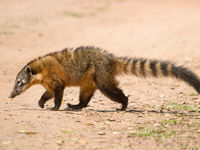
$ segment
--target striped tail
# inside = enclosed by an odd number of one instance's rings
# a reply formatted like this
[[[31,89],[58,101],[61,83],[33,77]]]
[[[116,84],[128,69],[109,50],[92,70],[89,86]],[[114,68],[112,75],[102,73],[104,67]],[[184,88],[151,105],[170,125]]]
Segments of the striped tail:
[[[199,93],[200,93],[200,80],[196,74],[195,74],[190,70],[182,66],[177,66],[174,64],[170,62],[166,61],[153,60],[149,60],[141,58],[119,58],[117,62],[117,70],[118,74],[123,74],[121,73],[130,74],[134,74],[135,76],[147,78],[145,77],[175,77],[176,79],[181,80],[185,82],[191,86]]]

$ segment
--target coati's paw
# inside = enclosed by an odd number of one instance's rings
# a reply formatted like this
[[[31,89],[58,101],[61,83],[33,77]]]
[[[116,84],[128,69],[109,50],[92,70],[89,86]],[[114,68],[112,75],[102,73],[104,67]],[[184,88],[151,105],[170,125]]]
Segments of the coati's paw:
[[[78,105],[73,105],[69,103],[67,104],[68,108],[75,109],[82,109],[83,107],[81,105],[77,104]]]
[[[52,108],[50,108],[50,110],[55,111],[59,110],[59,107],[55,106]]]
[[[40,100],[39,102],[38,100],[38,104],[41,108],[45,108],[44,107],[45,102]]]
[[[69,103],[67,103],[68,108],[72,108],[72,105]]]

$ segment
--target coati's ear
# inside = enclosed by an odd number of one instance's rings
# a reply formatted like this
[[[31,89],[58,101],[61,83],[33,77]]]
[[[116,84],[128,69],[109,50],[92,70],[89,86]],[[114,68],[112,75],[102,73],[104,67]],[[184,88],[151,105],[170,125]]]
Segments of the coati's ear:
[[[25,70],[28,74],[33,75],[37,74],[32,70],[30,66],[26,66]]]

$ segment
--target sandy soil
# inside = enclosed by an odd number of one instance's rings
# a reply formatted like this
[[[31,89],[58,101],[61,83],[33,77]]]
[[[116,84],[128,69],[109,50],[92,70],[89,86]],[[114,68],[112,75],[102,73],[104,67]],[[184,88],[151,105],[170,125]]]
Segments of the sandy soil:
[[[97,91],[89,106],[81,111],[70,111],[66,109],[66,103],[78,103],[78,88],[66,88],[63,103],[60,111],[51,111],[47,109],[53,106],[53,102],[49,101],[43,110],[38,107],[37,102],[44,90],[42,86],[35,86],[29,89],[28,91],[12,100],[8,100],[7,98],[12,89],[16,75],[21,68],[30,60],[41,55],[54,51],[60,50],[65,47],[76,47],[82,45],[92,45],[101,47],[118,56],[143,57],[170,60],[180,65],[184,65],[190,68],[200,76],[200,1],[196,0],[184,0],[180,1],[168,0],[142,0],[138,1],[128,0],[58,0],[0,0],[0,76],[1,80],[0,89],[1,100],[0,105],[0,150],[40,150],[88,149],[92,150],[109,149],[136,149],[134,150],[143,149],[157,150],[168,149],[200,149],[200,118],[199,111],[200,97],[193,89],[182,82],[170,79],[150,79],[146,80],[133,77],[119,77],[120,85],[126,94],[129,95],[129,104],[127,112],[117,112],[114,110],[120,106],[109,100]]]

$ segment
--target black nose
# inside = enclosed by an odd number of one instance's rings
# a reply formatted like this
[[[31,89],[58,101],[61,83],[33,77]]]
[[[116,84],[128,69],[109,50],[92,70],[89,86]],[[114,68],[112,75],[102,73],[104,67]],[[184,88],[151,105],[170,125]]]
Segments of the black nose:
[[[12,92],[9,97],[10,98],[14,98],[16,95],[15,96],[14,92]]]

